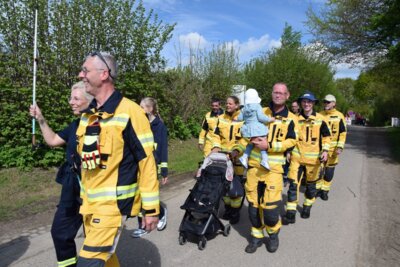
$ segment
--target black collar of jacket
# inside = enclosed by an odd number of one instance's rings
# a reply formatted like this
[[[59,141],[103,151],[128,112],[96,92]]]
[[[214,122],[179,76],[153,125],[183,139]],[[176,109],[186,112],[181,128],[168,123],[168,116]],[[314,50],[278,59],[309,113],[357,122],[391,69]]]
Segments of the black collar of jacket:
[[[311,115],[309,116],[307,116],[305,115],[303,109],[300,113],[300,115],[304,117],[306,119],[307,119],[312,116],[316,117],[314,116],[316,116],[316,112],[317,111],[313,110]]]
[[[105,112],[109,114],[113,114],[121,101],[123,97],[121,93],[120,92],[115,90],[112,94],[101,107],[97,108],[97,103],[96,99],[93,99],[88,108],[82,111],[82,113],[95,114],[93,113],[100,112]]]
[[[212,111],[211,110],[210,117],[216,117],[222,114],[224,114],[224,110],[220,108],[218,111],[218,112],[215,113]]]
[[[272,116],[274,117],[278,116],[287,118],[289,114],[289,111],[286,105],[284,107],[282,110],[276,113],[275,114],[274,107],[274,103],[271,101],[269,105],[269,107],[272,112]]]

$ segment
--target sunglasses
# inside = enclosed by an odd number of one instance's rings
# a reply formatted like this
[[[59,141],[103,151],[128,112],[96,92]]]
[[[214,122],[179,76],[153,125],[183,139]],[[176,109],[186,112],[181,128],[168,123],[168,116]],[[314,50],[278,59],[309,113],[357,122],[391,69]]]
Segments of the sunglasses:
[[[96,51],[95,51],[91,53],[90,52],[90,56],[95,57],[93,56],[97,56],[106,66],[108,70],[110,78],[111,77],[114,81],[114,78],[111,73],[111,70],[109,66],[104,58],[101,54],[100,52]]]
[[[324,104],[328,104],[332,102],[330,101],[328,101],[324,100],[323,102]]]

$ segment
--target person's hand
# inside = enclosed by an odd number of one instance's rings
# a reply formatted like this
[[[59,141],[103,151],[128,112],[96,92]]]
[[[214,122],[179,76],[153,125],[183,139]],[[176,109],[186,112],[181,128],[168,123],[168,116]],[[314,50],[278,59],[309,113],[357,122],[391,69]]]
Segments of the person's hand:
[[[217,153],[221,151],[221,149],[217,147],[215,147],[210,151],[213,153]]]
[[[159,220],[158,215],[156,216],[144,216],[142,221],[142,225],[143,229],[144,229],[148,232],[150,232],[156,228]]]
[[[271,123],[276,121],[276,118],[274,117],[270,117],[270,121]]]
[[[291,157],[291,153],[287,153],[286,156],[286,161],[289,162],[290,162]]]
[[[328,151],[323,151],[320,157],[320,161],[322,162],[326,162],[328,159]]]
[[[251,141],[253,145],[261,150],[268,150],[269,146],[268,141],[267,143],[267,138],[265,137],[255,137],[254,139],[253,137]]]
[[[341,148],[337,148],[336,150],[336,154],[339,155],[342,153],[343,149]]]
[[[201,151],[203,151],[204,147],[204,145],[202,144],[198,144],[198,149]]]
[[[168,177],[162,177],[161,180],[161,184],[164,185],[168,182]]]
[[[45,119],[44,118],[41,111],[39,107],[35,104],[36,105],[31,105],[30,108],[29,113],[30,111],[30,116],[34,117],[37,120]]]
[[[235,160],[236,160],[239,154],[239,151],[235,150],[233,150],[230,154],[232,159]]]

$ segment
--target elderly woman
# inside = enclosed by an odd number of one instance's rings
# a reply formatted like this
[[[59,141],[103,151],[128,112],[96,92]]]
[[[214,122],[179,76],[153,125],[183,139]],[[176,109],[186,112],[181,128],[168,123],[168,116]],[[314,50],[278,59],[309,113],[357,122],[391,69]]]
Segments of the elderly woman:
[[[82,223],[82,217],[79,213],[80,201],[80,187],[79,183],[80,171],[80,164],[79,157],[76,152],[76,131],[79,124],[79,119],[74,120],[71,124],[56,134],[48,125],[40,109],[37,105],[30,106],[30,115],[34,117],[38,122],[44,139],[47,144],[52,147],[56,147],[66,145],[66,162],[60,167],[55,181],[62,185],[60,200],[53,220],[51,232],[57,256],[58,266],[75,266],[77,260],[76,245],[74,239]],[[78,82],[72,86],[69,101],[73,114],[79,116],[81,111],[88,107],[93,97],[85,92],[85,86],[83,82]]]

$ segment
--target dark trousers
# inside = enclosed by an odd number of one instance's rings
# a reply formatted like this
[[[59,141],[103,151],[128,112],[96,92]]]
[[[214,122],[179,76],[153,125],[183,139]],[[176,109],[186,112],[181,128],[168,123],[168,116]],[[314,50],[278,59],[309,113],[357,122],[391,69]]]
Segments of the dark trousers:
[[[79,213],[79,206],[75,207],[58,207],[54,217],[51,232],[52,237],[56,253],[58,263],[75,258],[76,258],[77,254],[76,245],[74,240],[79,229],[82,224],[82,217]],[[74,262],[71,264],[66,266],[76,266]]]

